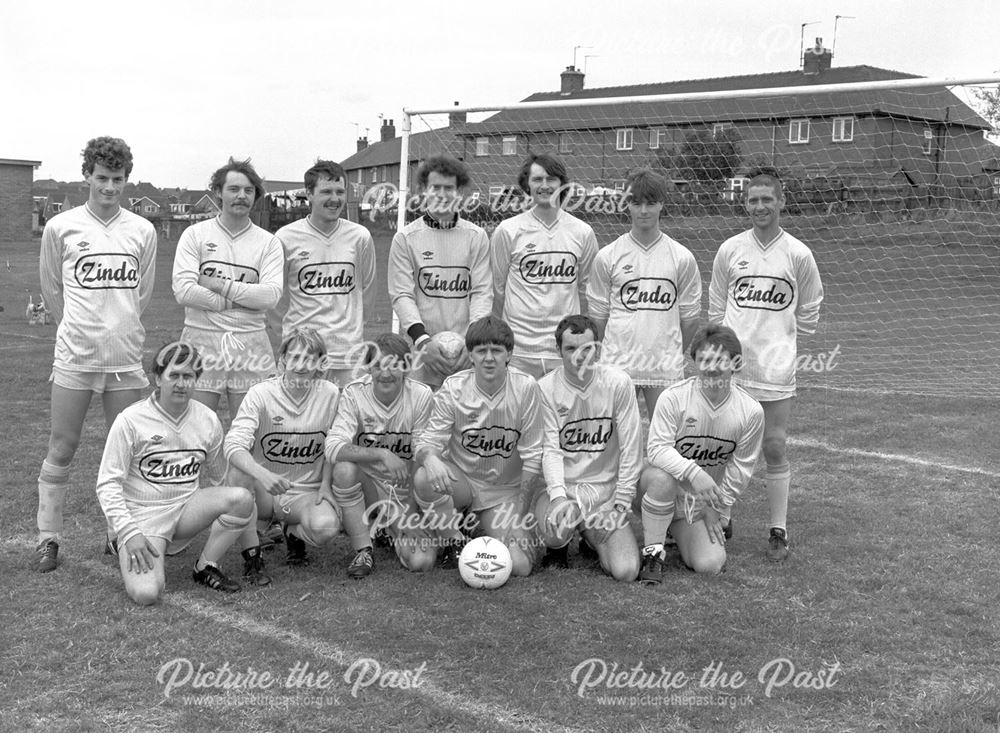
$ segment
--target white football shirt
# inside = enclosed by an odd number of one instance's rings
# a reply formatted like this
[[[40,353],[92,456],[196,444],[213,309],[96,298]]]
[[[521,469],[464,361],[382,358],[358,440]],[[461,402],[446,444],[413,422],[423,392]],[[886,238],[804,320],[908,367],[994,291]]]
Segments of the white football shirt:
[[[797,334],[815,333],[824,292],[813,254],[804,244],[783,230],[769,243],[761,243],[751,229],[724,241],[715,257],[709,293],[709,321],[732,327],[742,342],[744,365],[734,378],[760,399],[781,399],[795,394],[795,363],[797,355]]]
[[[336,412],[339,398],[339,388],[327,380],[315,380],[307,393],[298,401],[287,391],[281,376],[276,376],[252,386],[248,391],[225,439],[224,450],[228,460],[238,448],[249,451],[256,462],[270,471],[287,479],[293,484],[292,491],[315,491],[320,487],[324,462],[324,445]]]
[[[147,220],[122,208],[108,221],[102,221],[84,204],[57,215],[47,222],[42,235],[40,254],[40,281],[43,298],[58,324],[54,354],[55,365],[70,371],[118,372],[140,369],[145,332],[140,317],[150,300],[154,284],[157,241],[154,226]]]
[[[375,252],[373,238],[365,227],[344,219],[339,220],[333,232],[326,236],[306,217],[282,227],[276,234],[284,248],[287,308],[282,319],[282,340],[298,327],[312,327],[322,336],[327,348],[328,367],[343,370],[358,361],[350,356],[364,341],[364,318],[363,295],[375,280]]]
[[[498,225],[491,240],[491,263],[496,301],[503,303],[502,317],[510,326],[515,336],[515,351],[523,356],[559,359],[554,338],[555,327],[564,316],[581,313],[582,298],[586,295],[587,282],[598,247],[593,229],[586,223],[564,211],[560,211],[557,220],[549,227],[542,223],[531,210],[507,219]]]
[[[624,369],[636,383],[645,386],[666,386],[682,378],[684,361],[681,322],[698,320],[701,310],[702,289],[700,273],[694,257],[689,250],[665,234],[648,246],[641,245],[629,232],[597,252],[588,286],[589,312],[597,318],[607,319],[601,361]]]

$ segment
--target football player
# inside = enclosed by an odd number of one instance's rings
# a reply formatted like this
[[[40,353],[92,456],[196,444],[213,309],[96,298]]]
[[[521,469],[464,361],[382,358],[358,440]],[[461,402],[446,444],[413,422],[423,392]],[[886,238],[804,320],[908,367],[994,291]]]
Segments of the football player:
[[[555,339],[564,363],[538,381],[545,400],[545,440],[542,466],[547,490],[536,500],[535,515],[539,518],[542,538],[550,550],[546,557],[557,566],[568,567],[566,551],[576,529],[580,529],[585,540],[596,549],[602,568],[618,581],[635,581],[641,563],[636,538],[627,520],[635,495],[641,466],[640,421],[635,388],[628,375],[620,369],[596,362],[600,358],[596,324],[587,316],[575,315],[564,318],[556,328]]]
[[[466,166],[454,158],[444,154],[428,157],[417,171],[417,183],[420,191],[423,214],[394,235],[389,255],[388,272],[389,296],[402,328],[412,340],[419,357],[419,364],[414,364],[413,377],[437,389],[446,376],[469,365],[467,356],[456,363],[446,357],[429,337],[445,330],[464,336],[469,323],[491,313],[493,301],[492,283],[489,267],[489,242],[484,229],[459,216],[470,180]]]
[[[742,344],[730,328],[712,324],[695,334],[690,350],[699,373],[666,389],[658,401],[649,428],[647,468],[642,472],[640,483],[644,543],[642,567],[639,578],[644,584],[659,584],[662,580],[665,540],[668,530],[675,540],[684,563],[698,573],[720,573],[725,563],[725,528],[731,516],[731,507],[750,481],[760,449],[765,414],[759,403],[731,380],[742,356]]]
[[[785,202],[781,180],[773,169],[761,169],[750,173],[743,202],[753,228],[724,241],[715,257],[709,293],[709,321],[729,326],[737,333],[744,347],[744,367],[736,376],[736,381],[763,405],[765,417],[763,452],[766,463],[765,483],[770,513],[767,557],[774,562],[784,561],[790,552],[786,521],[791,471],[786,449],[787,432],[796,385],[797,336],[815,333],[824,292],[814,255],[803,243],[782,229],[779,219]]]
[[[457,512],[468,509],[474,516],[477,532],[499,539],[510,547],[513,576],[529,575],[538,547],[530,500],[541,472],[543,430],[542,399],[537,383],[530,375],[508,366],[515,339],[508,324],[490,315],[470,324],[465,341],[474,367],[449,376],[436,394],[427,427],[414,443],[418,468],[414,477],[416,501],[444,544],[446,564],[452,565],[462,544],[462,527],[471,528]]]
[[[603,337],[602,360],[624,370],[643,393],[647,414],[652,415],[657,399],[665,387],[683,378],[684,350],[698,326],[702,293],[701,278],[695,258],[689,250],[662,232],[659,227],[660,217],[668,195],[666,179],[647,169],[641,169],[627,179],[626,198],[632,225],[631,230],[600,251],[595,259],[588,286],[588,305]]]
[[[284,341],[296,328],[309,327],[319,332],[326,344],[327,377],[341,388],[354,377],[354,369],[365,355],[356,353],[356,347],[364,341],[365,298],[371,293],[375,277],[375,252],[373,239],[368,229],[342,217],[347,201],[347,175],[338,163],[320,160],[304,173],[304,183],[311,208],[309,216],[282,227],[276,234],[284,249],[286,291],[276,311],[283,316],[281,329]]]
[[[284,258],[281,242],[273,235],[252,222],[249,216],[254,203],[264,196],[263,181],[249,162],[231,159],[212,174],[210,189],[221,202],[221,213],[215,218],[194,224],[185,229],[177,245],[172,276],[173,291],[178,303],[185,306],[185,326],[181,339],[198,347],[205,363],[205,372],[193,397],[215,410],[223,394],[227,395],[230,418],[235,416],[246,393],[252,385],[276,373],[273,352],[265,330],[266,313],[277,304],[282,294]]]
[[[106,424],[109,428],[122,410],[139,399],[148,382],[141,363],[145,331],[140,319],[152,296],[157,242],[154,226],[147,220],[120,207],[119,200],[134,163],[129,146],[121,138],[101,137],[90,140],[83,152],[83,174],[89,190],[87,203],[52,217],[44,228],[40,250],[40,278],[43,300],[58,323],[51,380],[51,429],[47,451],[38,478],[37,545],[36,570],[47,573],[56,569],[71,464],[79,444],[83,425],[93,394],[101,395]]]
[[[568,194],[569,179],[565,166],[553,155],[532,155],[524,161],[519,174],[518,185],[531,199],[531,208],[500,223],[494,232],[491,241],[491,264],[494,287],[494,313],[509,323],[515,338],[516,351],[511,358],[511,365],[538,378],[560,364],[562,360],[552,344],[551,335],[564,314],[587,313],[586,291],[588,278],[598,247],[594,231],[589,225],[562,209],[562,204]]]
[[[422,527],[412,488],[414,436],[424,429],[430,414],[433,394],[429,386],[406,377],[411,356],[408,341],[398,334],[384,333],[374,339],[369,356],[369,373],[345,386],[332,428],[326,442],[326,456],[333,465],[334,492],[344,518],[364,517],[368,522],[370,535],[384,529],[390,538],[400,563],[410,571],[425,572],[433,566],[437,554],[431,544],[432,535]],[[359,536],[355,544],[364,544],[368,536]]]
[[[202,529],[210,528],[209,536],[193,571],[193,581],[223,592],[239,592],[240,585],[226,576],[219,565],[224,552],[243,534],[255,536],[253,496],[243,487],[219,485],[226,473],[222,426],[213,411],[191,399],[201,372],[200,356],[192,346],[176,341],[161,348],[154,357],[150,371],[156,388],[153,394],[123,410],[110,429],[102,460],[96,489],[99,502],[115,534],[114,547],[127,594],[139,605],[156,604],[165,588],[164,555],[182,551]],[[262,574],[262,567],[245,554],[246,564]]]
[[[300,328],[290,332],[279,348],[280,375],[263,381],[249,388],[225,441],[225,452],[232,468],[239,472],[231,481],[253,486],[260,522],[277,521],[281,523],[286,545],[288,565],[304,565],[308,560],[306,546],[321,547],[330,543],[340,532],[341,520],[336,510],[335,490],[331,487],[331,468],[324,458],[324,445],[337,408],[339,393],[337,386],[324,378],[326,349],[324,339],[312,328]],[[366,577],[371,566],[356,557],[347,571],[351,577]],[[347,528],[352,536],[365,533],[364,527],[359,522]]]

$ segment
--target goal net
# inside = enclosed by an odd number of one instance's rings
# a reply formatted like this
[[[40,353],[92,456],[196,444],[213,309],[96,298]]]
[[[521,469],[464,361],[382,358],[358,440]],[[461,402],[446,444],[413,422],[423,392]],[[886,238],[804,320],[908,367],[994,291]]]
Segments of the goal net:
[[[638,167],[651,167],[670,180],[671,197],[663,212],[660,228],[694,252],[704,280],[705,304],[714,255],[722,241],[750,226],[739,201],[748,170],[771,165],[782,174],[787,194],[782,226],[812,249],[826,290],[817,334],[800,339],[799,380],[802,387],[947,396],[1000,394],[995,372],[1000,363],[1000,149],[986,138],[990,125],[974,110],[972,86],[909,78],[902,80],[798,87],[612,97],[615,88],[535,95],[531,102],[497,107],[406,112],[403,143],[410,165],[401,169],[401,190],[412,182],[419,160],[443,151],[465,160],[472,178],[470,194],[478,204],[466,215],[491,231],[497,222],[520,211],[524,194],[517,188],[517,171],[528,153],[553,153],[565,163],[573,184],[565,207],[592,225],[602,247],[630,228],[627,209],[621,202],[627,174]]]

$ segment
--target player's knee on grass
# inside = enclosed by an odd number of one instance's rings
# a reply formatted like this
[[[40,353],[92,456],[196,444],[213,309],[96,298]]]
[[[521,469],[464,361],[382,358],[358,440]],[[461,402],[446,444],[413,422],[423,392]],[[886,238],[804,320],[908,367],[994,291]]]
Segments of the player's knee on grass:
[[[598,554],[601,562],[602,568],[618,582],[631,582],[637,579],[641,564],[641,560],[637,541],[630,527],[623,527],[614,531],[603,544],[597,546]]]
[[[533,564],[531,555],[517,543],[515,542],[507,545],[511,556],[512,566],[511,575],[519,577],[526,577],[531,574]]]
[[[299,525],[298,536],[309,545],[316,547],[322,547],[332,542],[342,529],[340,519],[335,510],[328,503],[324,502],[310,508]]]
[[[674,477],[662,470],[653,466],[648,466],[641,474],[639,483],[641,497],[649,496],[652,500],[663,502],[673,500],[680,489],[680,485]]]
[[[402,536],[396,539],[395,546],[397,557],[404,568],[411,572],[420,573],[428,572],[435,567],[437,555],[436,548],[427,540],[411,537]]]
[[[551,504],[549,497],[544,493],[538,499],[534,508],[534,513],[537,520],[538,532],[543,543],[550,548],[557,549],[566,546],[571,540],[577,527],[582,520],[582,516],[578,507],[575,502],[570,501],[570,508],[565,516],[565,521],[552,529],[546,520]]]
[[[256,506],[255,498],[248,488],[238,486],[225,487],[227,491],[226,502],[226,510],[224,513],[234,517],[250,519],[254,515]]]
[[[726,555],[725,550],[714,545],[712,549],[700,549],[699,551],[692,553],[690,557],[685,558],[685,562],[690,569],[697,573],[715,575],[721,572],[726,560]]]
[[[130,572],[127,567],[129,560],[124,551],[120,556],[120,568],[126,591],[131,600],[140,606],[154,605],[159,601],[165,587],[165,576],[161,569],[155,568],[151,571],[143,573]],[[162,562],[162,557],[153,562]]]
[[[762,444],[762,452],[767,464],[772,466],[784,464],[787,460],[787,449],[785,436],[781,435],[773,435],[764,437]]]

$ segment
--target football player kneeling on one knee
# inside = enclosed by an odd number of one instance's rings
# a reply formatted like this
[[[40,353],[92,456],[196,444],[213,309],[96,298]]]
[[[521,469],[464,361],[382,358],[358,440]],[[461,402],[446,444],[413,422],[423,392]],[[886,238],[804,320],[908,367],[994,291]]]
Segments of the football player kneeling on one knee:
[[[684,564],[697,572],[720,573],[726,561],[725,532],[733,503],[751,479],[762,439],[764,415],[760,404],[732,381],[732,374],[739,366],[743,348],[735,333],[728,327],[711,325],[696,333],[690,350],[699,374],[669,387],[659,398],[650,425],[648,444],[649,465],[642,473],[640,484],[644,547],[640,582],[658,585],[662,580],[665,539],[668,529],[675,540]]]
[[[164,555],[181,551],[204,529],[210,529],[206,544],[193,570],[194,581],[223,592],[240,591],[240,585],[226,576],[220,568],[221,557],[233,543],[246,537],[256,544],[256,512],[252,494],[240,486],[219,486],[226,472],[222,427],[213,410],[191,399],[202,370],[198,351],[188,344],[177,342],[162,347],[156,354],[150,371],[156,388],[152,395],[120,412],[109,431],[96,488],[100,504],[116,537],[110,544],[117,552],[126,592],[138,605],[151,605],[160,599],[165,585]],[[201,487],[202,479],[210,486]]]
[[[448,377],[436,394],[427,427],[417,439],[415,447],[418,469],[414,477],[416,500],[444,549],[447,565],[455,565],[463,540],[461,509],[474,514],[475,532],[502,540],[510,548],[513,575],[527,576],[531,571],[538,546],[530,506],[533,491],[541,472],[542,440],[542,397],[537,383],[530,375],[508,366],[515,340],[508,323],[489,315],[470,324],[465,340],[474,367]]]
[[[619,581],[633,581],[638,574],[640,561],[637,542],[628,521],[629,508],[634,498],[640,469],[640,419],[634,385],[625,371],[598,363],[597,325],[587,316],[575,315],[564,318],[558,325],[554,336],[563,364],[541,378],[539,385],[546,399],[543,468],[547,491],[536,500],[535,512],[541,523],[542,538],[549,550],[542,563],[568,567],[567,547],[577,529],[596,552],[603,569]]]

